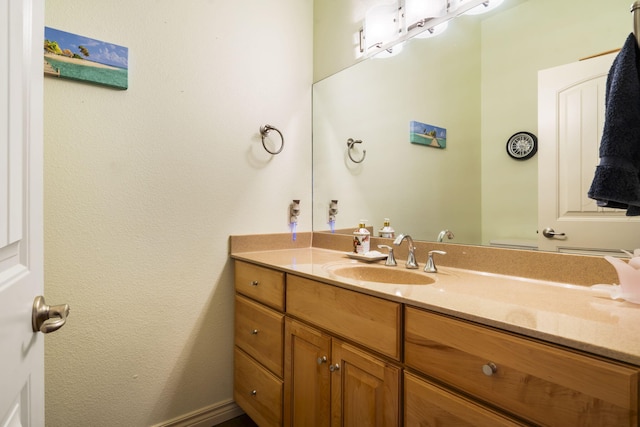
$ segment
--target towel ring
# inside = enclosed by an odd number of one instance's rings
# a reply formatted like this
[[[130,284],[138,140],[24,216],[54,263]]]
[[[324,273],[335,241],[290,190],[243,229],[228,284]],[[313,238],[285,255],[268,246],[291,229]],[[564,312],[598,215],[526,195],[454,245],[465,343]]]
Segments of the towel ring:
[[[279,154],[282,150],[284,146],[284,138],[281,132],[276,128],[268,124],[265,125],[260,127],[260,131],[262,139],[262,144],[265,150],[269,153],[273,155],[275,155]],[[265,143],[265,139],[268,135],[270,130],[275,130],[280,136],[282,142],[280,148],[276,151],[275,152],[268,149]]]
[[[364,160],[366,156],[366,150],[363,150],[362,157],[362,158],[358,160],[354,159],[351,153],[351,151],[353,148],[355,144],[363,143],[362,142],[361,140],[355,140],[351,138],[350,137],[347,141],[348,151],[348,155],[351,160],[355,163],[362,163]]]

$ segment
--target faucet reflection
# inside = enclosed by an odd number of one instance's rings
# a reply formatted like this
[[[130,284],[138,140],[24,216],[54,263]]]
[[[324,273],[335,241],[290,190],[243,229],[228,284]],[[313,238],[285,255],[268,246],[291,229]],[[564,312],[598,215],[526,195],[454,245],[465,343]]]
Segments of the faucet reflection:
[[[401,245],[402,241],[406,239],[408,243],[408,247],[409,251],[407,258],[406,265],[405,263],[406,268],[411,269],[417,269],[418,265],[415,258],[415,248],[413,240],[411,236],[403,234],[399,234],[394,241],[394,245]]]
[[[446,229],[440,232],[437,238],[437,242],[443,242],[443,240],[445,236],[450,240],[454,238],[454,235],[450,230]]]

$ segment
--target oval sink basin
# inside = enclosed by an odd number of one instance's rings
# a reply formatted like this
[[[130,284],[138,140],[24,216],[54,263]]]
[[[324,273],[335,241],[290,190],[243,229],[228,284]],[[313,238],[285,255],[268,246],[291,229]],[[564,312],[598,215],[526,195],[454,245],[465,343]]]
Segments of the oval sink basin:
[[[424,285],[435,283],[434,279],[418,271],[389,267],[378,267],[366,265],[346,265],[332,268],[330,271],[337,276],[347,279],[352,279],[362,281],[395,284],[401,284]]]

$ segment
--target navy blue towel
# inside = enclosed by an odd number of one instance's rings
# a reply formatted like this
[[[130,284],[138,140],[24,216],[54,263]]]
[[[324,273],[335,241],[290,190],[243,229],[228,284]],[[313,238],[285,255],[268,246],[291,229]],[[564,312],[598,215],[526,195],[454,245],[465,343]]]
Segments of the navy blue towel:
[[[640,71],[638,43],[634,35],[630,34],[621,50],[616,57],[609,72],[606,84],[605,122],[599,151],[600,163],[596,169],[588,196],[597,201],[598,206],[625,209],[627,217],[640,215]]]

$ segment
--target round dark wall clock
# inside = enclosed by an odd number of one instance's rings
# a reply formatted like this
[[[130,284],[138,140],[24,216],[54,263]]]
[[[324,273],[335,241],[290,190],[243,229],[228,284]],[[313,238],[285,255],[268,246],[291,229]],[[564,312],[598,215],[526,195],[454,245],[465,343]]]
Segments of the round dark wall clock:
[[[537,137],[531,133],[522,131],[524,132],[519,132],[511,136],[508,140],[506,146],[507,153],[513,158],[519,160],[526,160],[534,156],[537,151]]]

